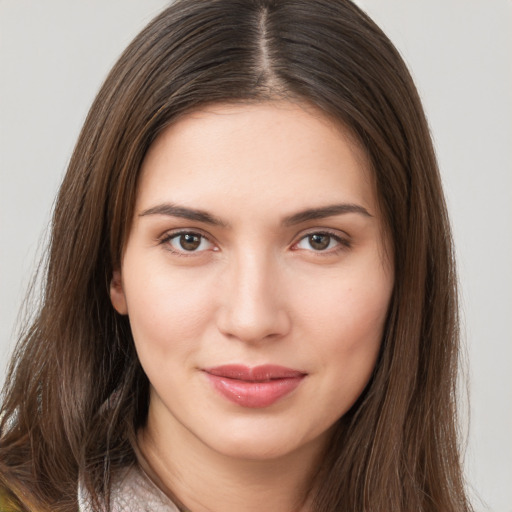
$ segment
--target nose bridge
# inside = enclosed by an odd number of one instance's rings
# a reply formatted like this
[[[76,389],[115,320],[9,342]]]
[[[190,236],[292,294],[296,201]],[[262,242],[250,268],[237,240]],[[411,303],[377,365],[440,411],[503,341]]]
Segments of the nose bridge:
[[[289,320],[286,312],[283,291],[279,285],[281,279],[278,262],[273,255],[254,248],[240,251],[230,264],[225,276],[226,280],[225,296],[219,322],[219,328],[225,334],[247,342],[259,341],[269,337],[274,337],[285,334],[289,327]]]

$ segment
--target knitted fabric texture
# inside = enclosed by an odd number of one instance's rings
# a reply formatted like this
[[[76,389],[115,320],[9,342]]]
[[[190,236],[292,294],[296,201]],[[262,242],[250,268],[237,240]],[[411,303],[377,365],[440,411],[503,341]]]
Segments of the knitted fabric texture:
[[[179,512],[179,510],[163,492],[137,467],[131,467],[117,478],[112,485],[111,494],[111,512]],[[79,507],[79,512],[95,512],[84,489],[80,486],[78,495]]]

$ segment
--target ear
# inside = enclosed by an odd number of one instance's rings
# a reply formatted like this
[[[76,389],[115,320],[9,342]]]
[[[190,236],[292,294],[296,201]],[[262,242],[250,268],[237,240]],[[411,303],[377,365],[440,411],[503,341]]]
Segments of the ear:
[[[127,304],[125,294],[123,288],[121,272],[120,270],[114,270],[112,278],[110,284],[110,296],[111,302],[114,308],[119,314],[124,315],[128,314]]]

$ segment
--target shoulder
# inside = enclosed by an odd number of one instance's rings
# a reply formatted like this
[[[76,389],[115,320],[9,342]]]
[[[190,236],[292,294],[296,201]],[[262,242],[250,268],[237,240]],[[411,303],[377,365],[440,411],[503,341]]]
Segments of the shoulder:
[[[130,512],[134,510],[141,512],[180,512],[177,507],[138,467],[134,466],[127,469],[115,476],[111,491],[111,508],[112,512]],[[79,512],[94,512],[91,507],[85,490],[80,485],[79,490]],[[5,512],[1,508],[0,512]]]

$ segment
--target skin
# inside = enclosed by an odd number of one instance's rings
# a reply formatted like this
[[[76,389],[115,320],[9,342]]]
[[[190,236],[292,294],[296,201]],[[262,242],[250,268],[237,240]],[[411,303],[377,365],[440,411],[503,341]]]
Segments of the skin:
[[[139,444],[154,478],[167,493],[175,496],[195,512],[263,510],[284,512],[308,509],[307,491],[336,421],[352,406],[367,384],[376,363],[394,279],[371,171],[363,151],[346,130],[310,106],[284,102],[213,106],[185,116],[165,131],[150,148],[143,164],[132,226],[120,269],[113,274],[110,299],[118,312],[129,316],[138,355],[152,387],[147,425],[139,434]],[[203,369],[224,364],[278,364],[307,374],[294,391],[267,407],[250,409],[229,401],[212,386]],[[170,215],[169,205],[206,212],[219,223]],[[343,204],[351,207],[315,218],[297,218],[297,212]],[[196,234],[195,244],[182,246],[183,232]]]

